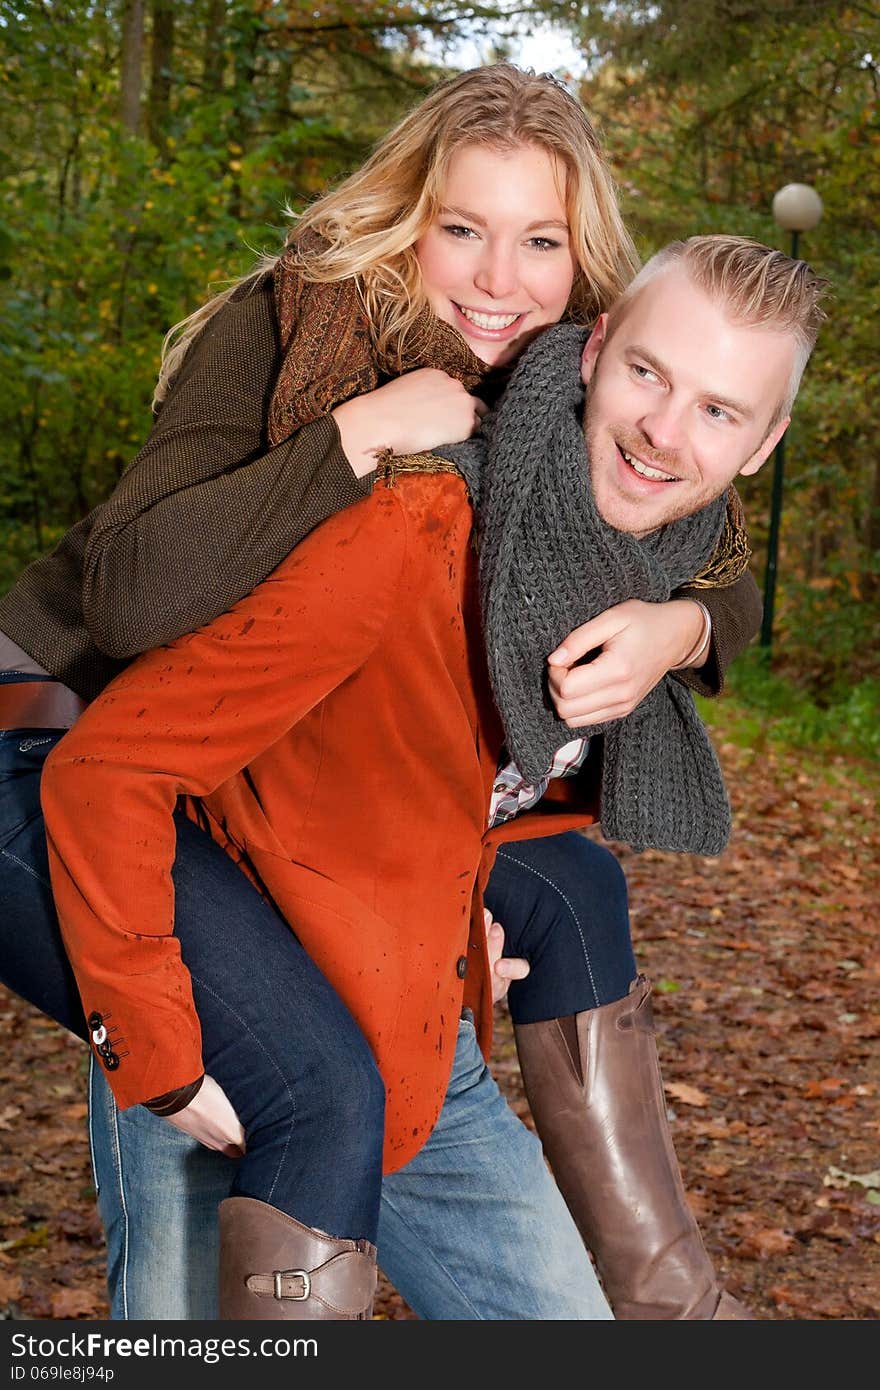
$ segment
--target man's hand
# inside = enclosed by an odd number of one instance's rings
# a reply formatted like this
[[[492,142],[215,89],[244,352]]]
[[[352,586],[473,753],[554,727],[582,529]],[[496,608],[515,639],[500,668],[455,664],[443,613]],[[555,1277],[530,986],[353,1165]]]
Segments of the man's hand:
[[[499,1003],[505,998],[511,981],[525,978],[530,973],[530,967],[527,961],[521,958],[502,958],[504,942],[504,932],[500,923],[493,921],[491,912],[484,908],[484,918],[486,930],[493,1003]]]
[[[238,1158],[245,1153],[245,1137],[243,1128],[235,1110],[225,1093],[216,1081],[207,1074],[198,1092],[191,1102],[175,1114],[165,1117],[168,1123],[197,1140],[207,1148],[218,1151],[229,1157]]]
[[[657,604],[632,599],[615,606],[574,630],[548,658],[550,692],[558,717],[574,728],[603,723],[629,715],[668,671],[683,662],[699,641],[705,619],[701,607],[687,598]],[[588,652],[601,649],[592,662],[582,666],[575,665]]]

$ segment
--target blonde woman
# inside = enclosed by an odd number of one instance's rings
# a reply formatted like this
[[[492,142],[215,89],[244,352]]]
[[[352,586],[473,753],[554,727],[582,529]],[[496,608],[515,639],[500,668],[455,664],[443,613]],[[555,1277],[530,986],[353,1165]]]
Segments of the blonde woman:
[[[6,949],[6,981],[94,1044],[92,1126],[116,1317],[212,1317],[216,1203],[230,1192],[274,1207],[317,1240],[324,1231],[353,1279],[341,1312],[296,1293],[264,1300],[262,1316],[365,1316],[364,1275],[378,1232],[383,1267],[423,1317],[607,1317],[592,1271],[536,1150],[499,1097],[463,1023],[441,1117],[417,1154],[379,1186],[383,1110],[381,1080],[353,1017],[260,891],[260,877],[233,843],[240,866],[193,819],[224,837],[197,803],[176,819],[175,936],[168,942],[169,966],[182,952],[202,1032],[176,1039],[178,1068],[156,1065],[139,1095],[126,1091],[130,1051],[115,1019],[91,1007],[83,1020],[50,905],[36,801],[42,758],[81,709],[132,656],[215,620],[265,578],[325,518],[370,496],[378,453],[411,454],[469,436],[504,383],[505,370],[543,329],[566,315],[589,323],[618,296],[636,265],[595,135],[579,105],[557,83],[502,64],[445,82],[389,134],[362,169],[300,217],[284,254],[185,322],[159,380],[157,427],[111,499],[26,574],[0,607],[6,654],[0,721],[15,787],[2,868],[25,920]],[[584,1126],[618,1127],[651,1110],[651,1129],[626,1173],[609,1163],[621,1209],[652,1205],[652,1219],[619,1259],[619,1230],[584,1230],[625,1317],[730,1317],[684,1200],[656,1085],[644,1096],[644,1068],[634,1054],[630,1074],[617,1018],[635,975],[621,873],[610,853],[569,833],[500,849],[485,900],[531,971],[510,996],[516,1025],[576,1020],[588,1011],[614,1054],[617,1113],[573,1118],[570,1144],[589,1143]],[[754,595],[747,579],[723,589],[709,577],[695,602],[684,594],[666,604],[625,603],[595,621],[600,660],[564,674],[553,691],[572,727],[623,717],[671,667],[689,667],[691,683],[717,689],[725,660],[754,629]],[[119,834],[137,834],[123,806],[110,808]],[[127,1106],[117,1111],[100,1074],[105,1072]],[[431,855],[425,854],[426,913],[431,913]],[[233,1167],[245,1125],[247,1156]]]

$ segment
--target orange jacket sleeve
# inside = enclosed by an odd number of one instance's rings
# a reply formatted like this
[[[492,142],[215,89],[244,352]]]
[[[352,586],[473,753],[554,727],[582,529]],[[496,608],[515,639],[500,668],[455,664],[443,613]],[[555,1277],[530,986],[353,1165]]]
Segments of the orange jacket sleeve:
[[[406,551],[406,521],[393,493],[385,489],[326,522],[245,599],[206,627],[141,657],[98,697],[47,760],[42,786],[52,884],[64,940],[92,1025],[117,1100],[124,1108],[190,1082],[202,1072],[201,1036],[188,973],[173,935],[174,808],[179,795],[207,795],[279,738],[369,658],[391,613]]]

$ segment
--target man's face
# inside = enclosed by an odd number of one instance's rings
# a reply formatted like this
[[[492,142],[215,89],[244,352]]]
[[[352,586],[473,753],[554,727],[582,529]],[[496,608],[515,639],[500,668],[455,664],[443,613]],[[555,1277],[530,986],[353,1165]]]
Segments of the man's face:
[[[606,315],[601,317],[585,348],[581,374],[589,386],[585,425],[594,493],[600,516],[615,529],[641,536],[698,510],[723,493],[737,474],[754,474],[776,446],[789,418],[770,424],[788,389],[796,350],[793,335],[731,322],[725,310],[695,286],[681,267],[659,272],[627,305],[608,336]]]

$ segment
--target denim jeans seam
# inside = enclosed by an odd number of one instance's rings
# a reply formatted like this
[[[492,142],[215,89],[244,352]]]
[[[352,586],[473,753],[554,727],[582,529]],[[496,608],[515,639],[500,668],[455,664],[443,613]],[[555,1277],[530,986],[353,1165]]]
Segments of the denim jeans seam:
[[[47,887],[51,886],[48,880],[34,870],[28,863],[4,848],[0,850],[0,855],[17,865],[21,869],[25,870],[28,874],[42,884]]]
[[[93,1121],[94,1072],[95,1066],[94,1057],[90,1050],[89,1058],[87,1092],[88,1096],[88,1135],[90,1164],[93,1184],[96,1196],[100,1196],[100,1188],[95,1151],[95,1135]]]
[[[592,970],[590,958],[583,929],[579,918],[570,900],[557,884],[539,870],[519,859],[509,852],[499,848],[498,856],[517,866],[540,879],[550,887],[565,904],[569,911],[576,927],[581,943],[585,962],[591,986],[593,990],[594,1000],[598,1001],[599,996]]]
[[[286,1159],[292,1138],[295,1122],[296,1102],[288,1080],[275,1060],[259,1038],[244,1019],[204,981],[191,972],[193,981],[214,999],[220,1007],[232,1015],[255,1043],[280,1078],[289,1100],[291,1116],[284,1148],[276,1166],[276,1172],[265,1198],[267,1202],[271,1201]]]
[[[112,1109],[112,1157],[117,1179],[119,1198],[123,1224],[122,1251],[122,1272],[120,1282],[123,1311],[122,1316],[124,1320],[128,1320],[128,1269],[130,1238],[129,1215],[125,1191],[125,1185],[118,1119],[119,1114],[115,1099],[111,1094],[110,1101]]]

